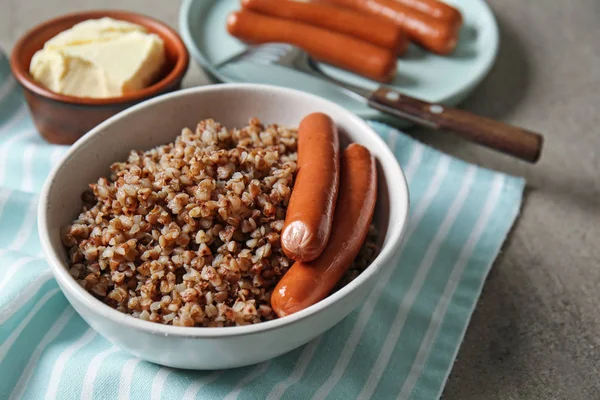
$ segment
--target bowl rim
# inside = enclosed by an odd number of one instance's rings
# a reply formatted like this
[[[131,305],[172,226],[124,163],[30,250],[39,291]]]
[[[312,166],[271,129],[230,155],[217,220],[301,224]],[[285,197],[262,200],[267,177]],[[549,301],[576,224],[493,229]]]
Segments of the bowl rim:
[[[159,94],[183,78],[189,66],[190,57],[186,46],[178,32],[162,21],[140,13],[123,10],[98,9],[68,13],[47,20],[31,28],[19,38],[11,52],[10,59],[11,70],[17,81],[26,89],[42,97],[63,103],[90,106],[104,106],[135,102]],[[19,61],[20,55],[26,43],[31,37],[60,22],[81,17],[81,21],[106,17],[122,18],[124,16],[138,18],[137,24],[146,27],[150,24],[158,25],[168,32],[168,36],[158,35],[165,41],[174,42],[177,53],[177,61],[169,73],[159,81],[143,89],[121,96],[105,98],[91,98],[66,95],[54,92],[37,83],[29,74],[29,66],[22,65]]]
[[[70,147],[59,163],[51,171],[40,194],[38,209],[38,227],[41,244],[54,275],[61,289],[94,313],[121,325],[154,335],[175,336],[181,338],[214,338],[233,337],[262,333],[293,325],[313,315],[321,312],[333,304],[349,296],[372,276],[378,274],[394,257],[399,246],[407,225],[409,209],[409,196],[406,178],[397,160],[382,138],[361,118],[342,107],[326,99],[298,90],[262,84],[229,83],[189,88],[156,97],[133,106],[104,121]],[[356,278],[344,287],[317,303],[301,311],[285,317],[250,325],[229,327],[181,327],[145,321],[120,312],[97,299],[80,286],[70,274],[60,255],[52,248],[48,223],[48,198],[57,176],[61,173],[65,173],[63,165],[92,138],[116,121],[143,109],[152,109],[153,105],[196,93],[207,93],[221,91],[238,91],[240,90],[277,92],[286,96],[303,97],[308,102],[316,100],[323,101],[344,114],[348,121],[357,126],[383,149],[380,159],[381,165],[385,164],[386,175],[394,177],[398,183],[388,189],[399,200],[391,206],[398,207],[398,219],[389,224],[387,241],[374,261]]]

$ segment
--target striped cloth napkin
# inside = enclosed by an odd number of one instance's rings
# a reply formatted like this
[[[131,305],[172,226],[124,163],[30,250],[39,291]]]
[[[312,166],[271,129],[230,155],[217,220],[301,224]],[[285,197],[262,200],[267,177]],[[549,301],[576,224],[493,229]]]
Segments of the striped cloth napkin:
[[[0,62],[0,173],[0,372],[0,399],[93,399],[362,399],[438,399],[446,381],[487,274],[520,208],[525,181],[461,162],[427,147],[391,128],[378,123],[371,124],[387,142],[405,171],[410,187],[411,213],[399,264],[377,286],[361,307],[328,332],[310,343],[278,358],[254,366],[224,371],[192,372],[172,369],[141,361],[116,347],[93,331],[74,311],[58,288],[42,255],[36,224],[37,195],[49,170],[60,158],[67,147],[46,144],[36,132],[4,58]]]

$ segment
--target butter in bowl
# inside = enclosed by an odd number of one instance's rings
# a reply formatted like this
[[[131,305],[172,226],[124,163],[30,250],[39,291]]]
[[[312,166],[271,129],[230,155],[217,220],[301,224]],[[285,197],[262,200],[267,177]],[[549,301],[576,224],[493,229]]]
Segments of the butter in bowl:
[[[29,71],[33,79],[48,89],[58,93],[78,97],[101,98],[117,97],[143,89],[151,85],[160,73],[165,61],[164,43],[160,36],[148,32],[143,26],[125,21],[105,17],[100,19],[90,19],[77,24],[71,28],[60,33],[46,42],[43,49],[37,51],[32,58]]]
[[[88,131],[111,116],[139,102],[163,93],[179,89],[189,63],[189,56],[183,43],[176,32],[162,22],[139,14],[121,11],[91,11],[71,14],[45,22],[25,34],[14,47],[11,57],[11,66],[13,73],[25,90],[25,97],[36,126],[43,137],[51,143],[71,144]]]

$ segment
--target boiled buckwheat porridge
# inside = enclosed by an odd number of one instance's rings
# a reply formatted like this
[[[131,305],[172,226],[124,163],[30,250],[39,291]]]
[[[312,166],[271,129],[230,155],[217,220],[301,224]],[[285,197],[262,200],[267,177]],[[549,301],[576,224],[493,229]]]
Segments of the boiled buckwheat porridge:
[[[69,253],[70,273],[83,288],[111,307],[140,319],[179,326],[204,326],[208,327],[246,325],[277,318],[270,305],[271,292],[292,263],[281,250],[280,237],[297,167],[297,131],[276,125],[265,125],[253,118],[243,129],[228,129],[211,119],[200,122],[194,131],[185,127],[174,142],[146,151],[131,151],[126,161],[112,164],[110,177],[102,177],[83,194],[83,206],[79,217],[63,232],[63,242]],[[340,284],[345,284],[358,275],[376,255],[375,230],[373,226],[358,256]]]

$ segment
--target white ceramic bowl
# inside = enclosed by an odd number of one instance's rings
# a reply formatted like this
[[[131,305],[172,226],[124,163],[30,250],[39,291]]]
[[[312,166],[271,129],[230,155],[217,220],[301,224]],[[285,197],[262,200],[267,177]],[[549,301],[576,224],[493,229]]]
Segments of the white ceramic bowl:
[[[260,362],[293,350],[328,330],[361,304],[385,271],[396,266],[398,249],[407,218],[409,197],[404,176],[395,158],[386,145],[364,121],[343,108],[329,101],[300,91],[263,85],[243,84],[225,84],[188,89],[161,96],[132,107],[102,123],[73,145],[60,163],[51,173],[42,192],[38,215],[41,241],[56,279],[64,294],[75,309],[93,329],[121,348],[145,360],[172,367],[191,369],[218,369],[238,367]],[[378,164],[379,188],[375,219],[381,231],[381,251],[376,259],[360,276],[345,287],[312,307],[287,317],[249,326],[218,328],[197,328],[166,326],[137,319],[121,313],[102,303],[80,287],[67,271],[67,254],[61,242],[60,229],[71,222],[78,214],[81,204],[80,196],[89,184],[108,174],[111,162],[125,159],[130,149],[146,149],[172,141],[183,127],[194,127],[201,119],[212,118],[228,127],[244,126],[251,117],[256,116],[266,123],[275,123],[296,127],[305,115],[317,111],[328,113],[339,127],[342,145],[347,145],[351,141],[364,145],[375,155]]]

